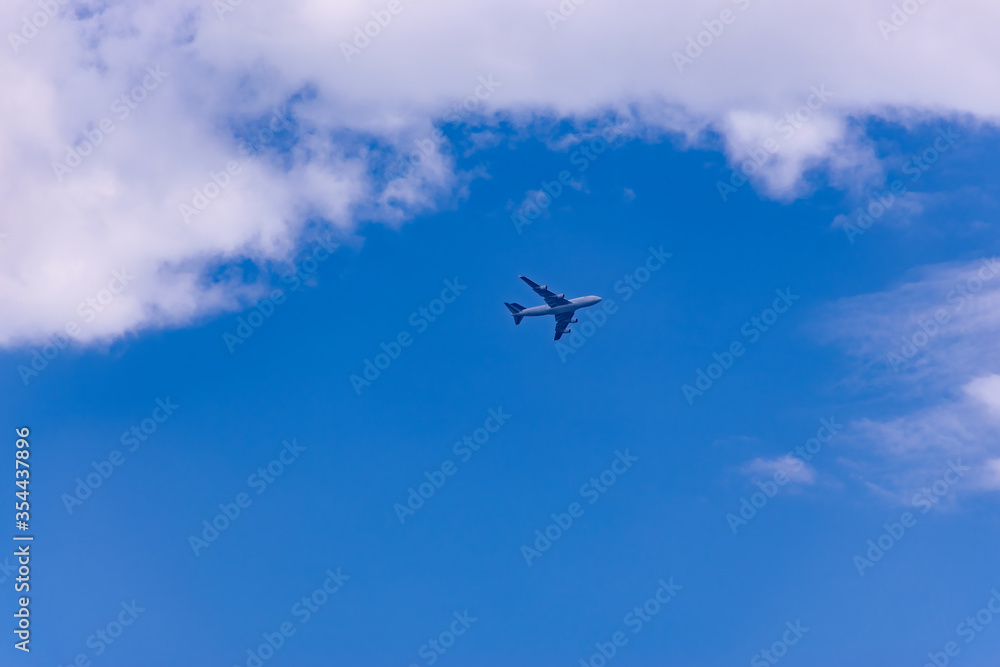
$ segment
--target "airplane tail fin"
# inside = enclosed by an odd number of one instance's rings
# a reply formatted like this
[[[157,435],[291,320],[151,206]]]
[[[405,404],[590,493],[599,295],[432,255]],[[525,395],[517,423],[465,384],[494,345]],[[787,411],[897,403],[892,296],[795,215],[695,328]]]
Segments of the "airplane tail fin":
[[[526,309],[519,304],[515,303],[506,303],[505,301],[505,305],[514,317],[514,321],[515,325],[519,325],[523,318],[524,317],[517,314]]]

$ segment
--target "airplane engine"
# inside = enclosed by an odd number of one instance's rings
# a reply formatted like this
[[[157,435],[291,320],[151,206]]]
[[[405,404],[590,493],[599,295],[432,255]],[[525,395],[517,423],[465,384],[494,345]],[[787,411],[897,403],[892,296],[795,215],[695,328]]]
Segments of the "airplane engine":
[[[565,294],[557,294],[559,295],[555,295],[559,298],[565,298]]]
[[[576,318],[569,320],[569,324],[574,324],[578,322],[578,319],[574,319]]]
[[[567,334],[571,333],[571,330],[569,329],[565,329],[563,332],[564,335]]]

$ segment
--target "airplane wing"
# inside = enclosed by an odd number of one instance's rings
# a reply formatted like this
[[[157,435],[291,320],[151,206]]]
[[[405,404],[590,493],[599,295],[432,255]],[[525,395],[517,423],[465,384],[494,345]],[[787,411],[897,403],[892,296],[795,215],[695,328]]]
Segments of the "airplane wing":
[[[566,328],[573,318],[575,311],[571,312],[556,314],[555,332],[555,336],[554,340],[559,340],[563,334],[567,332]]]
[[[525,276],[518,276],[534,290],[534,292],[543,298],[549,307],[554,307],[571,303],[562,295],[557,295],[549,290],[546,286],[540,286]]]

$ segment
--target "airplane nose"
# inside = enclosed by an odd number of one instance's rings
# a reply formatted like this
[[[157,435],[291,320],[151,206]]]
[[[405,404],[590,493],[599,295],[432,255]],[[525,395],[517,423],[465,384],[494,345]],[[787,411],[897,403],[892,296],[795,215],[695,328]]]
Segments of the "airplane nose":
[[[602,298],[600,297],[593,297],[596,299],[595,303],[603,301],[602,300]]]

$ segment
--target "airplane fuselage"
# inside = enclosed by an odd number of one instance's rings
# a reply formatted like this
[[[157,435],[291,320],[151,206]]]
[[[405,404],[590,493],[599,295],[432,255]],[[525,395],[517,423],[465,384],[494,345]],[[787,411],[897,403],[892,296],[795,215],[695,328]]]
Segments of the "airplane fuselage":
[[[556,315],[567,312],[571,312],[581,308],[592,306],[601,301],[601,297],[592,296],[587,296],[570,299],[568,304],[553,307],[545,306],[538,306],[524,309],[517,313],[517,315],[526,317],[535,316]]]

